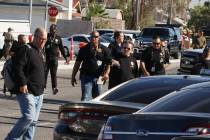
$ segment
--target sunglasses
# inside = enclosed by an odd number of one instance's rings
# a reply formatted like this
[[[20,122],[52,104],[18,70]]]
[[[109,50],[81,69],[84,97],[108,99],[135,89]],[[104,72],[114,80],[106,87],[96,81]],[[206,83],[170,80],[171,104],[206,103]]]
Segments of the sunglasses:
[[[91,36],[94,38],[98,38],[100,36]]]
[[[127,47],[122,48],[125,50],[131,50],[131,48]]]
[[[160,45],[160,41],[159,43],[155,42],[152,43],[155,45]]]

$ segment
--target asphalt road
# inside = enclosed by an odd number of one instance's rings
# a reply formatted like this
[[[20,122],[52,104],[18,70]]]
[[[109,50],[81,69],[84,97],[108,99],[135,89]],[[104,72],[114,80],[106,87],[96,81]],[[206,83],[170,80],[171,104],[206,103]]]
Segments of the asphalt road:
[[[81,96],[81,93],[79,81],[78,80],[78,84],[74,87],[71,86],[70,81],[71,71],[73,64],[69,65],[63,65],[63,61],[61,61],[59,66],[58,75],[58,81],[59,93],[56,95],[52,95],[51,85],[49,76],[48,79],[48,85],[46,91],[45,89],[44,102],[41,112],[38,125],[35,136],[34,140],[52,140],[53,138],[53,128],[56,122],[58,114],[58,109],[60,105],[68,102],[75,101],[79,101]],[[0,80],[0,131],[0,139],[3,140],[16,121],[19,117],[20,116],[19,109],[18,105],[15,99],[15,96],[10,97],[8,92],[6,96],[2,93],[3,81],[4,80]],[[167,68],[167,74],[175,74],[179,64],[177,60],[174,60]],[[107,89],[107,85],[104,86],[104,91],[108,90]],[[0,71],[2,67],[2,62],[0,62]]]

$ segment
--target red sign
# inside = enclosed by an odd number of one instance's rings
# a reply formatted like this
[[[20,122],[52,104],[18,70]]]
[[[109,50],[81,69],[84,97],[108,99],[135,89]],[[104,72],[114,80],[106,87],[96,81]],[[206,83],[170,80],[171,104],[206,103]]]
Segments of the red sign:
[[[58,15],[58,10],[54,5],[52,8],[51,6],[48,10],[48,12],[49,16],[54,17]]]

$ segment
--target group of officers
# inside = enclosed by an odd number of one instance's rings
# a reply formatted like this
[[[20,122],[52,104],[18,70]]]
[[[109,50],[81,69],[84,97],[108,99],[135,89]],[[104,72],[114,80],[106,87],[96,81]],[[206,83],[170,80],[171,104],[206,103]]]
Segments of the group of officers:
[[[65,51],[63,46],[62,43],[61,37],[57,35],[57,26],[54,24],[53,23],[50,27],[49,32],[47,36],[47,40],[43,49],[43,50],[45,53],[45,59],[44,57],[45,63],[45,89],[47,84],[47,79],[49,71],[50,71],[51,77],[52,92],[54,95],[58,93],[57,82],[57,76],[58,62],[58,58],[62,55],[66,61],[66,63],[69,63],[69,60],[67,60],[67,56],[65,55]],[[8,28],[8,32],[6,32],[2,35],[6,38],[4,39],[3,56],[4,56],[6,60],[10,58],[15,56],[15,54],[19,48],[28,42],[28,36],[21,34],[18,35],[18,40],[16,41],[13,36],[12,33],[12,29],[10,28]],[[6,91],[6,87],[4,87],[4,92]]]
[[[130,40],[124,40],[124,34],[119,31],[114,32],[114,42],[110,43],[108,48],[101,45],[99,41],[99,34],[96,30],[91,33],[91,42],[86,45],[80,49],[73,69],[72,74],[71,82],[74,87],[77,82],[76,79],[76,74],[80,68],[80,75],[82,94],[81,100],[86,101],[91,99],[97,96],[101,93],[101,88],[103,83],[109,78],[108,89],[112,88],[128,80],[142,76],[159,75],[165,75],[165,68],[169,63],[169,55],[167,50],[164,46],[159,36],[154,36],[153,39],[152,45],[146,49],[143,53],[139,65],[137,61],[133,56],[133,51],[134,43]]]
[[[109,81],[108,86],[108,90],[128,80],[142,76],[157,75],[161,75],[165,74],[165,68],[169,61],[169,55],[167,50],[159,36],[154,36],[153,41],[151,46],[146,48],[141,57],[140,64],[138,64],[137,60],[133,57],[134,45],[131,40],[125,40],[123,32],[117,31],[114,32],[114,42],[111,42],[108,48],[102,45],[99,40],[100,34],[96,31],[91,32],[91,41],[84,47],[80,48],[76,61],[74,65],[71,78],[71,83],[73,87],[77,84],[76,75],[80,69],[80,73],[81,89],[82,93],[81,100],[86,101],[96,97],[101,94],[102,90],[102,85],[107,81]],[[67,64],[69,64],[62,42],[61,38],[57,34],[57,28],[55,24],[51,24],[44,49],[45,55],[45,87],[47,84],[47,77],[50,70],[51,78],[52,90],[53,94],[58,94],[57,78],[58,58],[62,55],[66,61]],[[10,55],[15,55],[15,50],[23,44],[27,43],[26,36],[22,35],[18,35],[18,41],[14,42],[10,50]]]

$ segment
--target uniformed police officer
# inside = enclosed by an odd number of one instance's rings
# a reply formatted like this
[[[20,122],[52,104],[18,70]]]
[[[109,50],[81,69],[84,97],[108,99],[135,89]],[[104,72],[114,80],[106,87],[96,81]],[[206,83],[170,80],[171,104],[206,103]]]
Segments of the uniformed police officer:
[[[104,83],[100,81],[105,81],[108,79],[109,69],[111,62],[111,58],[109,49],[105,47],[100,45],[99,38],[99,34],[96,30],[91,33],[91,42],[89,43],[85,46],[80,49],[75,63],[73,68],[71,82],[72,86],[73,86],[77,83],[75,78],[81,64],[80,74],[81,86],[82,91],[82,95],[81,99],[82,101],[86,101],[91,99],[97,96],[101,93],[101,87],[102,89],[101,83]]]
[[[123,49],[122,44],[124,40],[124,35],[123,33],[119,31],[115,31],[114,34],[114,41],[109,44],[108,48],[110,49],[112,58],[112,64],[114,64],[110,67],[109,80],[108,89],[110,89],[119,84],[119,79],[118,75],[114,74],[119,70],[117,65],[119,65],[118,61],[115,60],[121,57],[122,57]]]
[[[12,33],[13,29],[9,27],[8,30],[8,32],[6,32],[3,34],[4,38],[4,39],[3,54],[6,60],[7,59],[10,57],[9,53],[13,43],[15,41],[14,37]]]
[[[48,34],[47,41],[45,45],[46,61],[46,76],[45,74],[46,83],[47,85],[47,79],[49,71],[50,71],[51,76],[52,90],[54,95],[58,93],[57,82],[57,73],[58,63],[58,59],[60,56],[62,54],[66,61],[67,63],[67,57],[66,57],[64,48],[62,42],[61,38],[56,34],[57,28],[55,24],[52,24],[50,27],[50,32]]]
[[[153,39],[152,46],[147,48],[146,49],[143,53],[142,56],[140,64],[140,67],[142,71],[144,76],[157,75],[164,75],[165,73],[165,68],[169,62],[169,58],[167,54],[168,53],[164,47],[163,48],[161,40],[159,36],[154,36]]]
[[[116,78],[114,83],[112,83],[113,88],[114,87],[126,81],[130,80],[139,76],[138,73],[138,67],[137,60],[133,57],[132,52],[133,54],[133,42],[131,41],[124,41],[122,44],[122,55],[118,57],[115,61],[119,62],[117,63],[119,64],[113,63],[112,66],[117,65],[114,67],[116,68],[112,69],[112,74],[116,76],[115,78]]]

